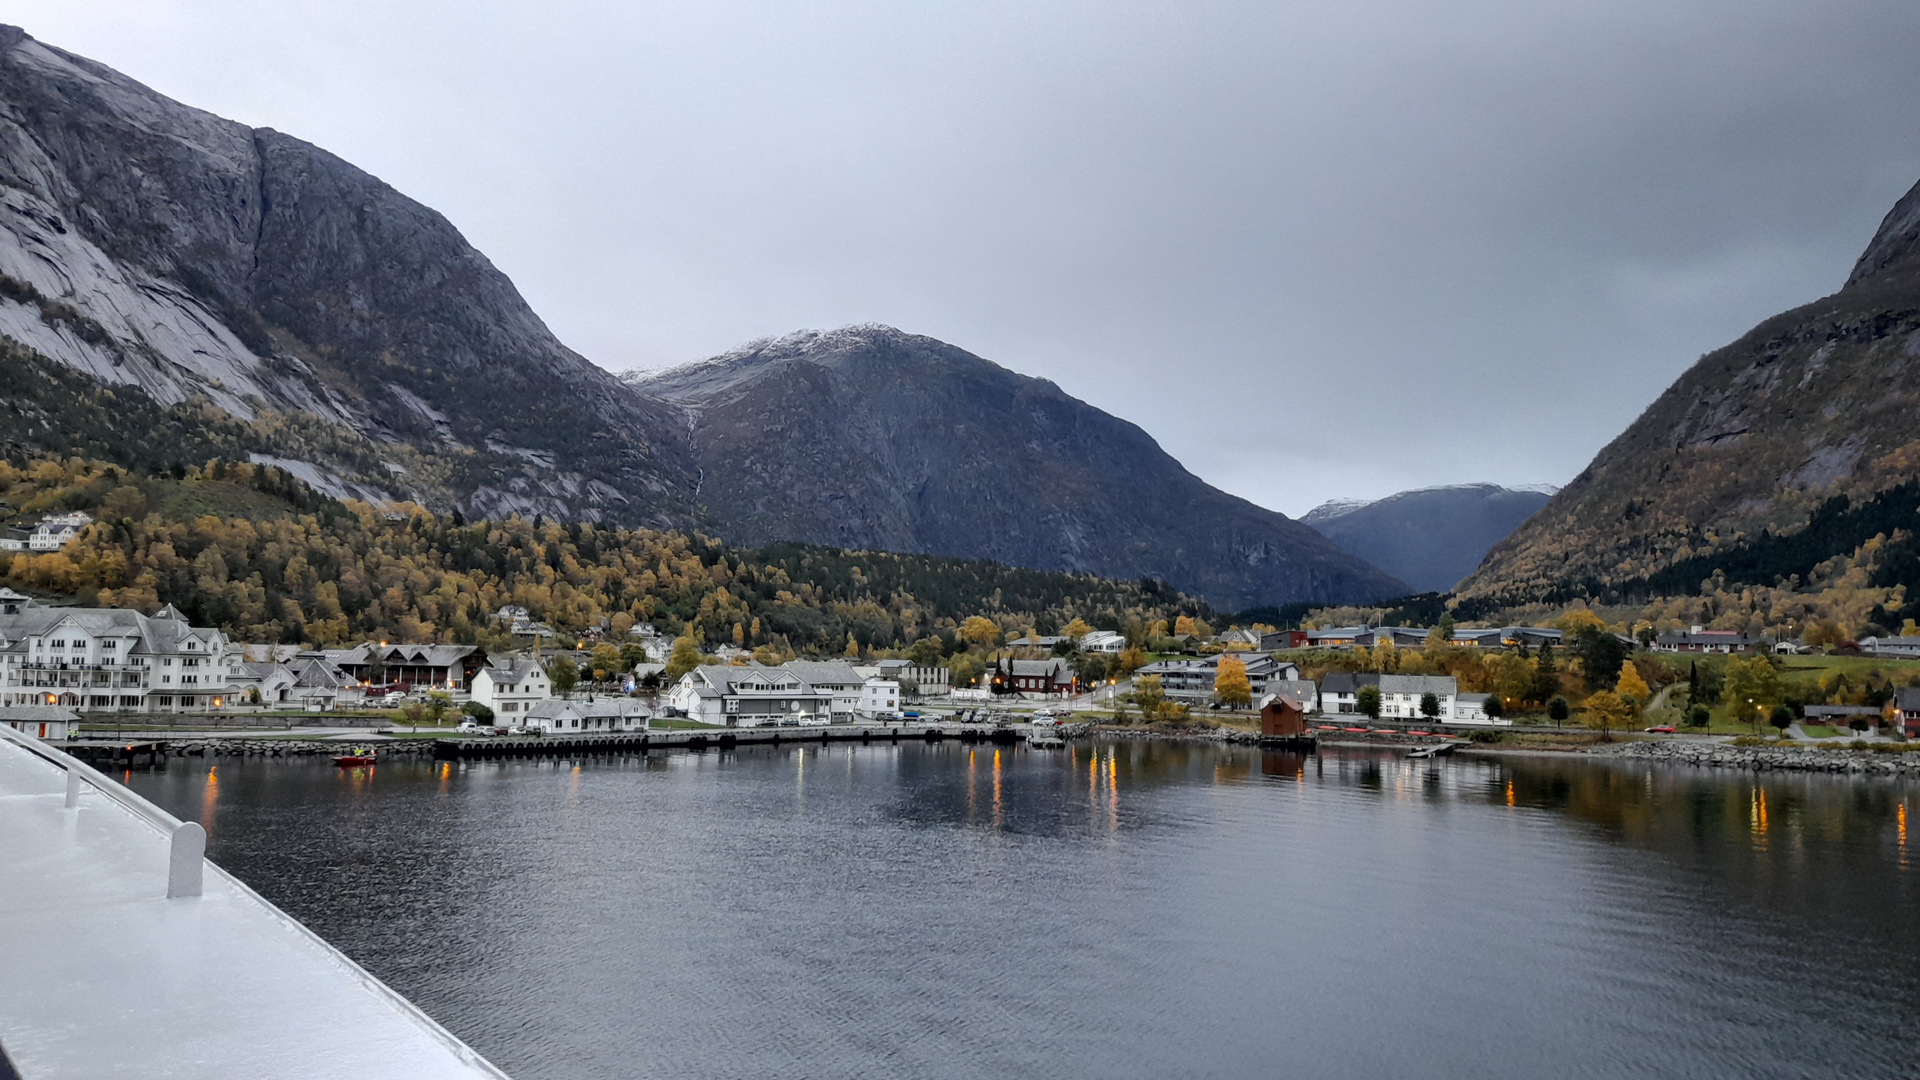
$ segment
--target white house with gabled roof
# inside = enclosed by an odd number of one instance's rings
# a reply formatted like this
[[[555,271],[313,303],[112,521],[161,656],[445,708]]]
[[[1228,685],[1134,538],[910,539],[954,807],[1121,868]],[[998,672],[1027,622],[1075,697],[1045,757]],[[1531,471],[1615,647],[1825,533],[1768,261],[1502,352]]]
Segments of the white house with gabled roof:
[[[743,665],[703,665],[686,673],[668,694],[668,704],[696,722],[722,726],[748,727],[774,723],[788,716],[797,717],[800,713],[831,714],[835,694],[811,685],[793,670],[756,664]]]
[[[471,680],[471,701],[493,711],[497,721],[510,724],[532,711],[534,707],[551,698],[551,682],[548,675],[532,656],[492,657],[488,664],[478,670]]]
[[[224,707],[244,654],[230,648],[226,635],[215,629],[194,627],[170,604],[151,617],[129,609],[57,608],[26,601],[0,605],[0,705],[56,705],[91,711],[154,712],[201,711]]]

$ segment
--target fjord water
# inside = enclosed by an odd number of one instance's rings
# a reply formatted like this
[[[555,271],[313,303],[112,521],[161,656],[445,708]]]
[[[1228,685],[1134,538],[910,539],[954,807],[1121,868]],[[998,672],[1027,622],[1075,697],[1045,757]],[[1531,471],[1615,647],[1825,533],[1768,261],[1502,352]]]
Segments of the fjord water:
[[[1920,789],[1885,780],[1719,773],[1571,758],[1458,759],[1427,764],[1358,749],[1305,756],[1209,745],[1123,741],[1051,751],[946,745],[792,747],[555,762],[382,764],[369,775],[305,761],[187,760],[129,779],[137,790],[210,830],[210,856],[308,924],[520,1080],[620,1077],[1181,1077],[1910,1076],[1920,1047],[1920,897],[1907,831]]]

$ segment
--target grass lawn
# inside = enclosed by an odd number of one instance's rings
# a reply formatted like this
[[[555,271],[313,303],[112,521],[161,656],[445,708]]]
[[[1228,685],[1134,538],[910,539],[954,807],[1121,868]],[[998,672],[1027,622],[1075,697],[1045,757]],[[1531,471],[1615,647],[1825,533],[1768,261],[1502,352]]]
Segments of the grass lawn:
[[[1811,725],[1803,723],[1800,728],[1804,734],[1811,738],[1826,739],[1841,737],[1845,734],[1842,730],[1831,726]]]
[[[1876,669],[1888,674],[1920,672],[1920,660],[1884,657],[1829,655],[1796,655],[1780,657],[1782,675],[1803,672],[1821,673],[1837,670],[1851,675],[1860,674]]]

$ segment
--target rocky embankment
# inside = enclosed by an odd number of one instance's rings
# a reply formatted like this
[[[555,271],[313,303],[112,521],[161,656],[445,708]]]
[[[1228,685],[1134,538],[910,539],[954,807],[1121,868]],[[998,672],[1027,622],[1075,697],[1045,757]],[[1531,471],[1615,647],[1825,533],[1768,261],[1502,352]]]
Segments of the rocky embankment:
[[[164,751],[171,756],[236,756],[273,757],[334,756],[348,753],[361,745],[372,746],[380,757],[432,757],[433,739],[406,739],[384,740],[362,744],[339,740],[252,739],[236,738],[201,738],[186,740],[167,740]]]
[[[1879,775],[1920,775],[1920,754],[1875,752],[1871,750],[1753,747],[1690,740],[1639,740],[1591,748],[1591,753],[1709,767],[1753,771],[1829,772]]]
[[[1143,727],[1084,723],[1062,726],[1059,731],[1061,737],[1074,738],[1095,735],[1110,737],[1142,739],[1178,739],[1243,744],[1257,744],[1260,740],[1259,733],[1227,728],[1213,728],[1156,724]]]

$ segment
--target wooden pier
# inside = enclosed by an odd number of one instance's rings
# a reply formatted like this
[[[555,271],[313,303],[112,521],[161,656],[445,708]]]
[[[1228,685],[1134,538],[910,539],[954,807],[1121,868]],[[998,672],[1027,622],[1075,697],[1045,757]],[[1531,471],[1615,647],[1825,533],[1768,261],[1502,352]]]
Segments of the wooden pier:
[[[73,742],[58,744],[65,752],[100,770],[109,772],[136,769],[164,768],[167,749],[166,741],[142,741],[109,743]]]
[[[908,724],[842,724],[819,727],[762,727],[655,730],[599,734],[510,737],[482,736],[434,740],[435,760],[464,760],[530,757],[629,754],[671,749],[692,750],[729,749],[750,745],[801,745],[840,742],[881,743],[958,741],[968,743],[1016,744],[1027,739],[1026,728],[934,723]]]

